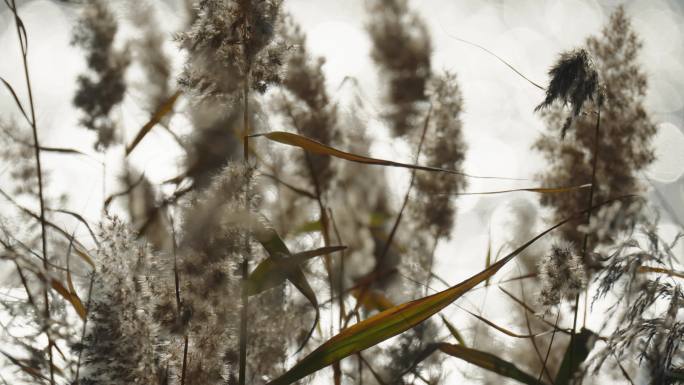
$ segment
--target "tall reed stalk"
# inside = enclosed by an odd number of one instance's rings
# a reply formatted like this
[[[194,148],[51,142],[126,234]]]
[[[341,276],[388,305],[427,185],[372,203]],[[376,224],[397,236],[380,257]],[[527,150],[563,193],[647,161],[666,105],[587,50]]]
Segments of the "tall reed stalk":
[[[241,293],[240,329],[239,338],[239,368],[238,381],[240,385],[245,385],[246,381],[247,341],[248,301],[247,281],[249,276],[249,264],[251,249],[251,229],[248,224],[248,228],[245,234],[245,251],[241,267],[242,280]],[[250,187],[252,173],[249,162],[249,137],[250,133],[249,120],[249,82],[251,70],[251,58],[249,54],[249,47],[247,43],[247,37],[249,26],[246,21],[243,25],[243,42],[244,58],[246,69],[244,72],[243,95],[243,160],[246,174],[245,205],[245,210],[250,211]],[[245,1],[245,14],[249,15],[249,1]]]
[[[18,14],[15,0],[10,0],[11,4],[6,2],[14,17],[17,36],[20,44],[24,74],[28,96],[31,117],[30,122],[33,138],[33,146],[35,159],[38,184],[38,194],[40,209],[41,242],[42,250],[42,260],[46,281],[49,268],[45,213],[45,208],[43,186],[42,168],[40,152],[40,145],[37,126],[35,108],[31,83],[28,66],[28,40],[25,27]],[[48,350],[50,377],[50,383],[54,385],[53,343],[49,330],[50,326],[50,307],[47,283],[45,281],[43,291],[44,303],[44,315],[45,331],[48,341]]]
[[[596,173],[599,155],[600,129],[602,98],[600,88],[596,95],[598,100],[597,107],[597,116],[594,137],[594,144],[592,154],[592,169],[591,184],[589,190],[586,223],[588,229],[591,221],[594,195],[596,179]],[[580,292],[578,292],[575,297],[574,307],[573,324],[570,343],[570,350],[569,367],[573,369],[573,364],[575,349],[575,343],[577,322],[577,318],[579,303]],[[588,257],[588,242],[590,234],[588,230],[584,235],[582,247],[582,258],[586,261]]]

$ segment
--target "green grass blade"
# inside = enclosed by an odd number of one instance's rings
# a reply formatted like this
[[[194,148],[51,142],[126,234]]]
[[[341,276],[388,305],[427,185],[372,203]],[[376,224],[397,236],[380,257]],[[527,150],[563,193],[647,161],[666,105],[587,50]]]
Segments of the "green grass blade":
[[[252,272],[249,276],[247,284],[248,286],[248,295],[251,296],[272,288],[284,283],[299,267],[305,261],[312,258],[332,253],[346,249],[346,246],[331,246],[293,254],[289,257],[279,258],[270,257],[261,262]]]
[[[442,319],[447,328],[451,334],[461,345],[466,346],[465,340],[463,338],[456,328],[443,316],[441,316]]]
[[[302,343],[297,352],[303,348],[310,338],[318,323],[320,314],[319,307],[315,292],[310,285],[301,268],[300,264],[306,260],[320,255],[324,255],[345,248],[340,246],[328,247],[292,255],[286,244],[275,230],[263,221],[259,221],[249,217],[250,227],[253,231],[255,237],[270,256],[260,264],[249,277],[246,283],[248,295],[253,295],[282,283],[286,278],[308,299],[315,311],[315,318],[312,326]]]

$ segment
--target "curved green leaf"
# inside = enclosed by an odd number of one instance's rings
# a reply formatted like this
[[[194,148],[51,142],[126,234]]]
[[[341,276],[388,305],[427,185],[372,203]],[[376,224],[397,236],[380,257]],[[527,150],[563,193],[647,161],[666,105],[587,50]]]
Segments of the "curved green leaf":
[[[252,296],[279,285],[285,282],[292,273],[304,262],[309,259],[319,256],[329,254],[346,249],[346,246],[330,246],[294,254],[288,257],[280,258],[276,258],[270,257],[261,262],[252,272],[249,276],[247,284],[248,286],[248,295]]]

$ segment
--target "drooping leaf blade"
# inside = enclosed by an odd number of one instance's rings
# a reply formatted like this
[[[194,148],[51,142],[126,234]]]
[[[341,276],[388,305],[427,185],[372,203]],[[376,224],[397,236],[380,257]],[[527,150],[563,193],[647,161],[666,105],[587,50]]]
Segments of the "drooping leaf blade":
[[[519,369],[516,365],[497,356],[489,353],[470,348],[460,345],[442,343],[437,345],[440,351],[446,354],[463,360],[479,367],[498,374],[505,377],[516,380],[524,384],[531,385],[546,385],[533,376]]]
[[[16,104],[18,108],[22,114],[29,124],[30,126],[32,123],[31,119],[28,116],[22,104],[13,88],[10,83],[5,80],[4,78],[0,77],[0,81],[2,82],[13,97]]]
[[[491,321],[481,316],[469,311],[465,309],[464,310],[472,316],[483,322],[489,326],[501,332],[502,333],[514,338],[522,338],[526,339],[529,338],[533,338],[550,333],[551,331],[544,332],[532,334],[523,335],[518,333],[516,333],[498,325]]]
[[[315,257],[320,251],[324,254],[331,249],[325,248],[300,254],[293,256],[285,243],[277,232],[263,221],[256,220],[248,213],[249,226],[258,242],[262,245],[269,255],[261,269],[254,272],[258,273],[253,280],[248,279],[246,283],[248,292],[254,293],[264,290],[269,287],[273,287],[273,283],[277,284],[280,272],[284,273],[285,277],[305,296],[315,310],[315,318],[311,328],[297,351],[301,350],[309,340],[318,323],[320,316],[319,306],[315,292],[308,282],[300,265],[304,260]],[[287,260],[293,257],[292,261]]]
[[[69,290],[60,282],[56,279],[50,277],[49,281],[51,287],[61,296],[70,303],[81,319],[86,320],[87,312],[80,299],[77,295]]]
[[[346,246],[330,246],[294,254],[289,257],[282,258],[278,258],[269,257],[264,260],[250,273],[248,281],[248,295],[254,295],[279,285],[285,282],[290,274],[304,262],[309,259],[319,256],[329,254],[346,249]]]
[[[374,310],[383,311],[395,306],[384,294],[376,290],[363,290],[360,288],[351,289],[351,293],[359,302],[360,300],[362,306],[368,310]],[[445,325],[453,337],[462,345],[466,345],[464,339],[455,327],[444,316],[440,316]]]
[[[483,179],[523,180],[525,179],[472,175],[458,171],[434,167],[410,164],[369,157],[340,150],[301,135],[282,131],[274,131],[265,133],[251,135],[250,137],[258,137],[263,136],[273,141],[292,146],[299,147],[308,152],[320,155],[332,156],[338,158],[358,163],[383,166],[404,168],[435,172],[440,172],[459,175],[467,177]]]
[[[177,91],[158,108],[150,119],[139,131],[131,143],[126,149],[126,156],[128,156],[157,123],[159,123],[163,118],[165,116],[172,111],[175,104],[178,98],[181,94],[181,91]]]
[[[475,192],[468,192],[452,193],[449,195],[490,195],[506,193],[517,192],[531,192],[543,194],[549,194],[569,192],[584,189],[591,188],[591,183],[581,185],[565,187],[537,187],[523,188],[500,190],[493,191]]]
[[[308,355],[282,376],[268,384],[270,385],[288,385],[341,359],[375,345],[389,338],[399,334],[417,325],[439,311],[484,280],[498,271],[510,259],[503,259],[498,263],[468,279],[444,291],[416,300],[405,303],[383,311],[344,330],[332,338]]]
[[[648,266],[639,266],[637,270],[640,273],[659,273],[671,276],[673,277],[682,278],[684,279],[684,272],[680,272],[663,268]]]

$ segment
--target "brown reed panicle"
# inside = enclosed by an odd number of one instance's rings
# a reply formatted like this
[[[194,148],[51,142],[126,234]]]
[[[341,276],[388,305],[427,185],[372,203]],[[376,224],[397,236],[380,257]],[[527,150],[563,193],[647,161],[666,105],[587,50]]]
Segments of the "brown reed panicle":
[[[428,91],[433,108],[423,147],[424,163],[432,166],[454,170],[462,170],[466,151],[466,145],[463,138],[460,116],[462,109],[463,99],[454,74],[447,72],[434,76],[430,79]],[[418,173],[415,180],[416,194],[411,206],[412,212],[416,222],[416,227],[429,229],[432,236],[437,239],[444,237],[449,239],[456,215],[453,194],[463,191],[467,185],[466,178],[461,175],[446,175],[437,179],[425,173]]]
[[[541,286],[539,302],[545,309],[548,313],[550,307],[555,306],[559,306],[562,300],[569,300],[586,288],[588,279],[579,251],[575,246],[566,242],[560,241],[552,245],[550,253],[543,258],[539,263],[539,278]]]
[[[327,91],[322,67],[325,62],[324,58],[312,58],[306,48],[306,36],[290,16],[285,16],[285,22],[281,24],[282,37],[290,46],[286,63],[282,91],[275,102],[277,111],[284,116],[288,125],[292,127],[297,133],[324,143],[334,145],[340,141],[340,134],[338,126],[337,106],[331,101]],[[302,154],[307,159],[300,159],[301,165],[297,171],[323,194],[328,190],[335,171],[331,165],[331,161],[329,157],[314,154]]]
[[[594,202],[602,202],[612,197],[643,192],[645,188],[636,176],[655,160],[651,141],[656,132],[656,127],[643,105],[646,92],[646,75],[637,62],[641,43],[631,26],[623,8],[619,7],[612,15],[600,36],[593,36],[587,39],[585,45],[586,54],[591,55],[600,81],[603,103],[601,107],[601,132],[598,148],[600,160],[597,165]],[[594,129],[599,102],[595,95],[592,100],[587,92],[595,87],[593,76],[587,77],[588,70],[576,70],[580,78],[573,80],[557,80],[558,88],[562,85],[569,87],[563,90],[557,89],[551,94],[572,103],[574,115],[578,108],[583,108],[583,112],[573,120],[572,136],[567,140],[560,139],[554,134],[544,135],[537,140],[533,147],[542,154],[550,166],[536,177],[544,185],[554,186],[578,185],[590,182],[592,173],[591,154],[594,143]],[[585,208],[587,200],[585,190],[560,195],[546,194],[539,197],[542,205],[553,209],[553,220],[567,217]],[[590,251],[596,245],[611,243],[613,235],[632,226],[634,222],[634,215],[616,222],[610,219],[603,224],[611,223],[615,231],[605,232],[600,237],[594,232],[590,237]],[[565,119],[559,106],[551,106],[542,116],[551,129],[563,129]],[[561,230],[565,239],[578,245],[582,243],[583,233],[578,230],[581,221],[570,223]],[[571,61],[574,66],[583,67],[585,55],[561,57]],[[577,80],[588,80],[589,86],[579,86]]]
[[[164,44],[168,39],[164,32],[160,30],[158,18],[151,3],[143,1],[131,1],[129,15],[130,19],[140,32],[140,38],[131,42],[132,59],[142,67],[145,75],[145,81],[140,85],[146,97],[146,110],[150,113],[154,113],[170,98],[173,92],[171,88],[172,70],[168,55],[164,51]]]
[[[170,225],[167,212],[159,207],[159,193],[148,177],[138,171],[129,163],[125,163],[123,173],[120,179],[125,188],[122,192],[126,199],[126,210],[129,216],[129,223],[136,229],[140,229],[144,230],[144,237],[154,251],[158,252],[171,253],[173,249],[173,238],[170,234]],[[114,197],[120,196],[115,193]]]
[[[73,100],[74,105],[85,112],[80,122],[84,127],[97,133],[96,149],[103,150],[118,141],[116,123],[111,116],[112,109],[123,100],[126,89],[125,74],[130,62],[130,52],[127,46],[120,49],[115,47],[115,41],[118,28],[118,21],[106,2],[101,0],[92,0],[83,7],[81,18],[74,30],[72,44],[80,47],[85,50],[88,67],[88,72],[79,76],[77,81],[79,86],[78,90]]]
[[[406,138],[416,149],[416,161],[437,167],[460,170],[465,156],[465,146],[462,138],[460,116],[462,100],[454,74],[434,74],[431,68],[431,39],[424,21],[402,0],[382,0],[369,3],[368,9],[370,18],[366,25],[373,45],[371,55],[380,70],[380,77],[386,84],[383,109],[392,136]],[[377,273],[398,267],[401,275],[413,277],[417,282],[425,282],[429,285],[434,251],[440,239],[449,237],[456,209],[451,194],[462,190],[466,184],[462,176],[450,175],[436,178],[432,175],[412,173],[408,191],[396,217],[392,214],[379,226],[373,227],[376,263],[373,272]],[[392,381],[403,381],[408,369],[413,367],[413,373],[431,373],[431,380],[438,380],[440,371],[435,369],[440,366],[439,356],[422,361],[416,367],[416,359],[422,355],[426,344],[435,339],[438,328],[429,320],[425,325],[401,336],[396,346],[388,347],[386,352],[392,364],[380,370],[383,377]],[[384,290],[399,291],[410,298],[426,290],[423,286],[394,277],[376,286]]]
[[[176,38],[182,48],[187,54],[187,60],[178,82],[181,88],[192,95],[190,113],[194,129],[185,140],[185,147],[188,153],[186,161],[186,175],[193,180],[195,188],[206,188],[230,159],[236,160],[241,158],[243,121],[245,101],[237,103],[245,97],[252,99],[251,95],[244,95],[243,85],[247,82],[252,90],[263,94],[270,85],[276,85],[281,82],[282,66],[287,49],[286,44],[276,33],[281,23],[280,1],[235,1],[203,0],[196,3],[192,24],[187,31],[178,34]],[[252,100],[248,101],[251,108],[247,118],[251,127],[256,126],[259,105]]]
[[[546,99],[536,107],[535,111],[550,107],[555,101],[561,102],[563,106],[570,104],[572,108],[572,114],[566,121],[561,130],[561,138],[564,138],[567,130],[571,125],[573,118],[578,117],[583,107],[584,103],[596,99],[597,105],[601,105],[601,98],[598,93],[599,89],[599,76],[589,55],[585,49],[579,49],[562,53],[556,63],[549,71],[549,75],[551,79],[550,83],[546,91]]]
[[[431,74],[431,61],[432,45],[426,25],[415,13],[410,11],[406,0],[375,0],[369,3],[369,12],[372,18],[366,26],[373,42],[372,57],[378,66],[382,77],[387,86],[385,92],[386,110],[384,116],[390,124],[391,133],[399,138],[413,129],[424,117],[424,109],[420,107],[426,99],[426,90]]]
[[[241,159],[242,153],[241,141],[239,137],[242,127],[242,119],[243,110],[240,104],[225,107],[211,101],[202,101],[189,106],[188,114],[194,129],[182,139],[186,151],[186,155],[183,161],[185,169],[185,175],[192,179],[193,189],[206,189],[211,183],[212,179],[227,163]]]

